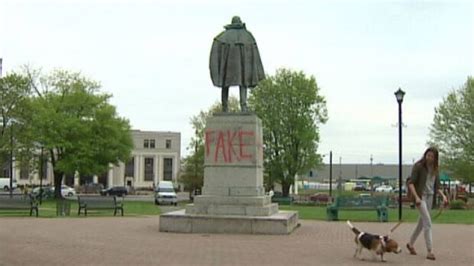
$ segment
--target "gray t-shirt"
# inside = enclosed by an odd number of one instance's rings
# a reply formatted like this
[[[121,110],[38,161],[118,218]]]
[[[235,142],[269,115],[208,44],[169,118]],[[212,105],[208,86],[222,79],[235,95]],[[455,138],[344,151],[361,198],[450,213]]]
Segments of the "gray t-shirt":
[[[435,175],[434,177],[433,173],[428,173],[425,185],[425,188],[423,193],[426,195],[434,195],[434,189]]]

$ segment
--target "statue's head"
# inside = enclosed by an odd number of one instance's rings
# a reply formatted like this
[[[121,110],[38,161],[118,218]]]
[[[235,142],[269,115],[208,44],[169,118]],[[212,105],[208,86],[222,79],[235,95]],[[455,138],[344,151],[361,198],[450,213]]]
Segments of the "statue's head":
[[[242,22],[239,16],[234,16],[232,19],[231,23],[234,24],[242,24]]]
[[[231,24],[224,26],[225,29],[245,29],[246,27],[244,22],[243,24],[239,16],[234,16],[232,19]]]

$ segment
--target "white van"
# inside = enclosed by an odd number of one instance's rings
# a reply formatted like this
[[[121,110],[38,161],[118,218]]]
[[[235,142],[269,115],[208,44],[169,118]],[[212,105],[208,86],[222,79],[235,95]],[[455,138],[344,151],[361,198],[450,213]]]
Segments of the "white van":
[[[0,177],[0,189],[2,189],[6,191],[9,191],[10,189],[10,178],[8,178]],[[12,180],[12,185],[13,189],[17,188],[17,183],[15,179]]]
[[[176,206],[177,204],[177,196],[174,189],[173,183],[170,181],[160,181],[155,189],[155,204],[158,205],[165,203],[167,203],[172,204]]]

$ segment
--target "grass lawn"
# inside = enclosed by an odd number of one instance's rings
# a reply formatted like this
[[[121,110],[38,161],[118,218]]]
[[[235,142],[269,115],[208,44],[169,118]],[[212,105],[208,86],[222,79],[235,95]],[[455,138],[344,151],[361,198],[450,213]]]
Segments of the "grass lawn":
[[[156,206],[153,202],[133,201],[129,201],[125,200],[124,205],[124,217],[134,217],[154,215],[158,215],[162,212],[160,206]],[[466,224],[474,224],[474,210],[452,210],[446,209],[440,216],[433,221],[433,223]],[[300,219],[311,220],[326,220],[326,206],[285,205],[280,205],[279,210],[289,210],[298,211]],[[376,211],[346,211],[344,210],[339,212],[339,219],[342,221],[347,220],[363,222],[377,222]],[[45,200],[39,208],[39,217],[46,218],[56,218],[56,202],[53,200]],[[416,210],[408,208],[403,208],[402,213],[402,217],[405,222],[416,222],[419,214]],[[20,211],[0,210],[0,217],[29,217],[29,211],[25,210]],[[88,212],[88,216],[95,217],[113,217],[113,210],[93,210]],[[398,209],[389,208],[389,221],[394,222],[398,220]],[[76,201],[71,201],[71,213],[69,217],[77,217],[78,206]],[[180,202],[178,206],[183,208],[188,202]],[[432,211],[432,215],[436,215],[439,211],[436,209]],[[80,217],[85,217],[82,213]]]
[[[452,210],[446,209],[440,216],[433,220],[433,223],[466,224],[474,224],[474,210]],[[289,210],[298,211],[300,219],[319,220],[326,220],[326,207],[322,206],[309,206],[287,205],[280,205],[279,210]],[[365,222],[372,221],[377,223],[377,218],[376,211],[347,211],[343,210],[339,212],[339,220],[343,221],[346,220]],[[418,210],[407,208],[402,208],[402,219],[406,222],[416,222],[418,218]],[[398,209],[389,208],[389,221],[392,222],[398,221]],[[432,216],[434,216],[438,213],[438,209],[432,210]]]
[[[124,217],[132,217],[154,215],[158,215],[161,213],[159,207],[152,202],[132,201],[124,201]],[[53,200],[44,200],[39,208],[39,217],[53,218],[57,217],[56,214],[56,202]],[[29,217],[29,210],[0,210],[0,217]],[[88,210],[88,216],[95,217],[102,217],[113,216],[113,210]],[[77,217],[78,205],[76,200],[71,200],[71,212],[69,217]],[[80,217],[85,217],[82,209]],[[120,211],[119,213],[116,215],[120,215]]]

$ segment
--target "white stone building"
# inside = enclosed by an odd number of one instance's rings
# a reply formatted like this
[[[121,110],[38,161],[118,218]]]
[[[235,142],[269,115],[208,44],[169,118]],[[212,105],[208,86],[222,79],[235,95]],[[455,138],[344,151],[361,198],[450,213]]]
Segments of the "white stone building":
[[[77,173],[73,176],[66,176],[63,180],[64,184],[71,186],[78,186],[90,183],[101,183],[106,187],[127,185],[135,188],[152,187],[162,180],[168,180],[176,182],[179,176],[180,162],[181,136],[180,132],[153,131],[149,131],[131,130],[134,146],[131,155],[131,159],[127,162],[122,162],[117,165],[111,165],[110,169],[104,173],[91,176],[84,176]],[[13,178],[17,180],[18,185],[40,185],[39,172],[30,170],[26,168],[20,169],[14,161],[13,166],[14,171]],[[52,185],[54,181],[52,167],[50,163],[45,163],[43,185]],[[9,177],[9,165],[8,163],[3,166],[3,176]]]

